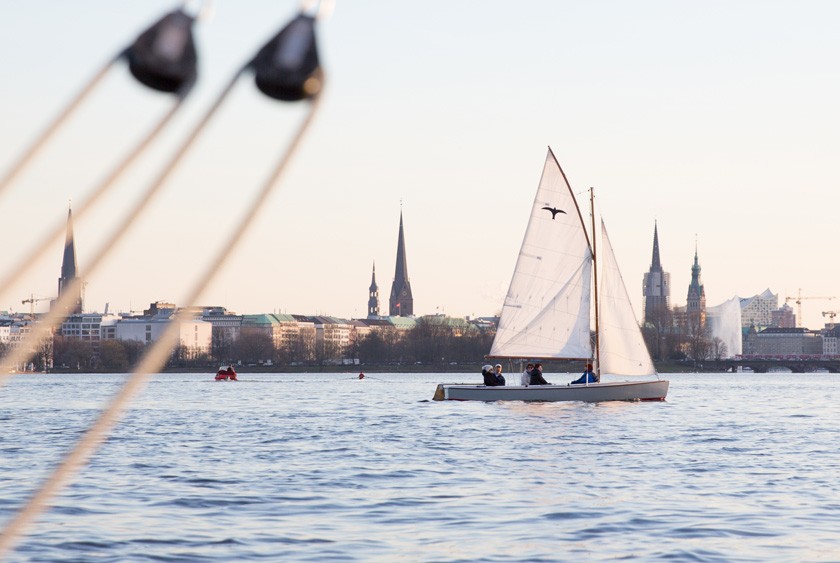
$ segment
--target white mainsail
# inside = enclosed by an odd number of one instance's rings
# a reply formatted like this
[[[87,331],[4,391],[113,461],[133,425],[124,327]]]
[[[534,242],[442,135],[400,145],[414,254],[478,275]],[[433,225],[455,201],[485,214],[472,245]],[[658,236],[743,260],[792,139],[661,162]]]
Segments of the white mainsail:
[[[598,283],[600,287],[599,300],[599,308],[600,372],[609,374],[639,376],[655,374],[655,368],[649,354],[637,321],[604,224],[602,219],[601,223],[602,237],[602,246],[599,253],[601,256]]]
[[[549,147],[524,238],[503,307],[496,335],[489,355],[496,357],[544,359],[584,359],[592,357],[590,338],[590,307],[592,251],[580,211],[565,175]]]

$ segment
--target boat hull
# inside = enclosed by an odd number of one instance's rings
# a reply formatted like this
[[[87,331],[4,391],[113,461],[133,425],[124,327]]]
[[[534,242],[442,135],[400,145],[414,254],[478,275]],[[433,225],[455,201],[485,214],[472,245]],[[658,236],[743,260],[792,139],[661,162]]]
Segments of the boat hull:
[[[602,383],[583,385],[498,386],[451,384],[439,384],[435,394],[434,400],[489,401],[544,401],[548,402],[567,401],[599,402],[612,401],[664,401],[669,387],[669,381],[664,380],[653,381]]]

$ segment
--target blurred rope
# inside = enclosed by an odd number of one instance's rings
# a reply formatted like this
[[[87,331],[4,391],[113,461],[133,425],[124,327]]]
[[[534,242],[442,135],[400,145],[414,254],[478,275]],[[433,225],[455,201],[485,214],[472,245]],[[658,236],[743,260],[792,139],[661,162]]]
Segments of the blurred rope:
[[[281,157],[237,226],[198,281],[191,289],[186,300],[187,305],[179,310],[160,337],[146,352],[121,389],[93,424],[26,504],[9,523],[0,535],[0,557],[10,550],[26,529],[83,466],[107,437],[132,399],[141,391],[147,382],[149,374],[158,372],[165,364],[178,340],[180,323],[194,314],[191,309],[245,236],[246,232],[274,189],[314,118],[320,105],[320,95],[311,99],[309,110],[285,152]],[[224,92],[188,141],[187,146],[232,87],[235,78]],[[64,295],[72,295],[72,289],[68,289]],[[166,177],[162,174],[159,181]]]
[[[99,83],[117,61],[122,57],[121,53],[106,63],[77,95],[41,133],[10,168],[4,177],[0,181],[0,196],[57,130],[78,107],[84,99]]]
[[[179,96],[175,104],[156,124],[122,161],[92,190],[90,194],[75,210],[74,214],[77,220],[81,219],[84,215],[100,198],[106,194],[113,185],[165,127],[184,102],[184,97]],[[9,270],[9,274],[0,282],[0,298],[50,249],[52,244],[60,238],[65,228],[65,220],[59,220],[52,231],[48,233],[34,249],[28,252]]]
[[[128,231],[159,192],[160,188],[225,99],[245,69],[241,69],[234,76],[174,154],[151,184],[147,186],[141,197],[129,211],[112,234],[105,239],[105,243],[93,258],[87,270],[88,276],[93,274],[115,246]],[[53,330],[63,321],[81,287],[82,279],[78,277],[71,280],[49,311],[19,343],[0,360],[0,365],[18,365],[27,361],[35,354],[38,343],[51,335]],[[0,389],[5,385],[12,374],[0,373]]]

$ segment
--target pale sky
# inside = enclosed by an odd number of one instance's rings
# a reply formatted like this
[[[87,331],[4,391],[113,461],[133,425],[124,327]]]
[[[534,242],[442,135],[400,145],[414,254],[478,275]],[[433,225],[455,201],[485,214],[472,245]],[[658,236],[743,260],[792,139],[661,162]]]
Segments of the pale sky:
[[[840,101],[840,3],[832,1],[638,1],[402,2],[337,0],[333,15],[319,25],[319,46],[328,84],[320,113],[292,166],[235,257],[202,300],[242,313],[280,312],[364,317],[373,261],[384,313],[393,276],[401,201],[415,314],[492,315],[500,311],[549,144],[578,193],[593,185],[630,294],[641,317],[643,275],[650,265],[654,221],[658,221],[662,262],[672,278],[672,304],[684,305],[697,243],[708,305],[770,289],[781,296],[838,297],[802,301],[806,326],[822,327],[822,311],[840,310],[840,264],[838,260]],[[86,281],[86,311],[145,309],[151,301],[183,299],[287,141],[304,108],[262,98],[247,76],[113,258]],[[6,167],[109,57],[177,3],[169,1],[119,2],[104,0],[0,0],[0,68],[2,75],[0,170]],[[135,84],[121,64],[0,201],[4,222],[4,264],[25,255],[49,227],[66,219],[68,200],[79,200],[168,105],[169,98]],[[215,15],[197,28],[201,75],[188,104],[157,145],[92,213],[75,224],[80,273],[103,239],[230,76],[297,11],[295,1],[215,0]],[[62,252],[61,242],[19,285],[0,298],[0,309],[27,311],[22,298],[55,296]]]

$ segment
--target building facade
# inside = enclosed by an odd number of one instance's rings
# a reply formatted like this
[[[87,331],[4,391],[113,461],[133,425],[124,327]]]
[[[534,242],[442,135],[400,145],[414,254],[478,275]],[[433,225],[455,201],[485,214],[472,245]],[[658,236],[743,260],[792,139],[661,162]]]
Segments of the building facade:
[[[768,287],[763,293],[747,298],[741,298],[741,317],[742,327],[746,327],[754,326],[758,331],[762,328],[773,326],[773,311],[778,309],[778,295],[771,292]]]
[[[791,355],[819,355],[823,353],[823,339],[821,335],[805,328],[786,328],[770,327],[758,332],[750,331],[746,338],[744,353],[749,355],[768,356]]]
[[[785,303],[778,309],[771,311],[771,322],[773,327],[788,328],[796,328],[796,316],[793,311],[792,307]]]

